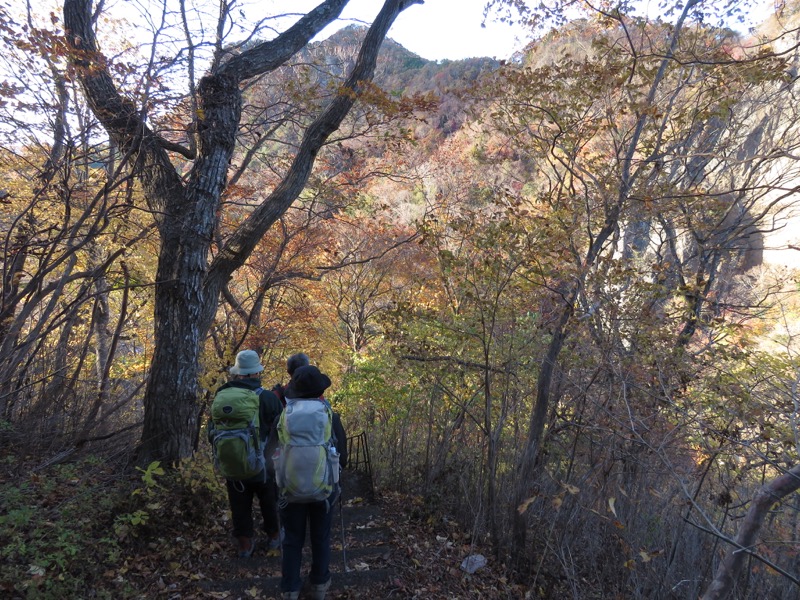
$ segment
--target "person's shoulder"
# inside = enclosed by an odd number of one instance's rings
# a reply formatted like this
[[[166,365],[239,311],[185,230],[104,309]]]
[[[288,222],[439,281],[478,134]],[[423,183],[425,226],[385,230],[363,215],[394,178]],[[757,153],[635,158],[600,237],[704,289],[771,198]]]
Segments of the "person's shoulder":
[[[285,399],[297,399],[297,394],[294,386],[293,381],[290,380],[287,385],[283,387],[282,391]]]
[[[259,395],[262,400],[269,402],[276,402],[280,403],[280,399],[276,393],[268,389],[262,387],[260,390]]]
[[[263,388],[262,387],[261,392],[262,397],[266,397],[272,399],[279,400],[279,398],[277,394],[273,391],[268,389]]]

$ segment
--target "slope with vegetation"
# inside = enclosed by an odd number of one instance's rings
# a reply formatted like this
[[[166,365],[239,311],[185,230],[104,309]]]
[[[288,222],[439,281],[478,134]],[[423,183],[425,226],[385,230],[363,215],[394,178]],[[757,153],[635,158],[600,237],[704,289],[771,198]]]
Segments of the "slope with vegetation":
[[[226,279],[199,353],[199,388],[185,409],[200,427],[212,394],[239,348],[256,348],[264,355],[266,385],[282,380],[285,356],[301,348],[334,379],[331,398],[351,434],[366,432],[390,546],[379,558],[385,577],[335,589],[335,597],[500,598],[797,598],[800,587],[797,298],[798,272],[773,256],[793,257],[798,178],[796,3],[790,3],[753,39],[708,24],[719,4],[691,1],[669,22],[591,11],[547,34],[508,64],[485,60],[429,62],[386,40],[372,81],[348,93],[341,84],[356,67],[366,30],[348,27],[323,43],[314,43],[241,87],[242,118],[234,132],[205,265],[220,264],[294,169],[295,154],[326,109],[347,95],[353,106],[320,146],[301,193],[264,234],[246,238],[253,250]],[[145,385],[155,346],[166,338],[151,318],[159,270],[155,257],[172,220],[146,201],[148,172],[104,138],[53,46],[58,28],[14,28],[16,16],[5,14],[7,63],[30,74],[26,92],[21,79],[3,88],[2,221],[6,225],[0,336],[0,412],[3,455],[2,590],[19,597],[272,597],[265,579],[270,562],[225,590],[226,532],[223,490],[211,472],[202,436],[181,434],[195,457],[157,463],[141,447],[143,413],[157,416]],[[171,76],[189,54],[142,69],[123,44],[106,67],[119,80],[155,82],[133,96],[182,180],[191,180],[191,142],[207,115]],[[261,47],[251,42],[225,47],[216,69]],[[463,558],[481,553],[489,565],[471,575],[459,568]],[[41,115],[22,127],[7,106]]]

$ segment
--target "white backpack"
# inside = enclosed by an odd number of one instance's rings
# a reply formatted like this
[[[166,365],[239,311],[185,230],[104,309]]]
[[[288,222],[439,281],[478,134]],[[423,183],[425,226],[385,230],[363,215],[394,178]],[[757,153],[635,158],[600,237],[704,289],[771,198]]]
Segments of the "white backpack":
[[[275,464],[276,480],[282,501],[293,503],[307,503],[327,500],[338,487],[339,479],[339,456],[336,450],[332,424],[333,412],[327,401],[318,398],[304,399],[295,399],[287,398],[285,407],[280,417],[277,428],[279,447],[273,458]]]

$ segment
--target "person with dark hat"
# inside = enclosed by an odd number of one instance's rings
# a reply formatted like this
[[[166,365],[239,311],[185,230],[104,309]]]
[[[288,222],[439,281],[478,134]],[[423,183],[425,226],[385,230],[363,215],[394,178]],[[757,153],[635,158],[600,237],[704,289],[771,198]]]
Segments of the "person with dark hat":
[[[309,358],[301,353],[291,356],[287,362],[290,366],[292,378],[284,390],[288,398],[318,398],[324,400],[324,393],[331,385],[330,379],[316,367],[308,364]],[[335,438],[334,442],[339,456],[339,463],[341,468],[347,468],[347,441],[346,436],[339,413],[334,411],[332,427]],[[298,361],[307,360],[305,365],[298,363],[295,368],[291,368],[293,357]],[[295,373],[302,369],[296,378]]]
[[[244,350],[237,354],[234,365],[228,370],[232,378],[217,390],[217,394],[226,389],[235,388],[257,391],[259,398],[259,436],[264,447],[266,467],[262,472],[251,478],[243,480],[226,479],[226,484],[233,528],[233,535],[237,542],[239,557],[248,558],[254,553],[256,543],[252,510],[254,498],[258,499],[260,511],[263,519],[263,528],[267,535],[267,544],[268,550],[277,552],[280,547],[280,531],[277,507],[277,489],[275,484],[274,467],[269,457],[274,444],[267,444],[267,438],[282,410],[281,402],[275,394],[268,390],[261,388],[260,375],[264,368],[261,364],[259,356],[254,350]],[[209,438],[213,437],[210,429]]]
[[[282,598],[286,600],[297,600],[300,594],[301,584],[300,574],[302,557],[302,549],[305,541],[307,524],[310,524],[310,536],[312,560],[308,581],[309,596],[315,600],[324,600],[331,581],[330,566],[330,538],[333,507],[340,493],[338,482],[333,488],[333,492],[326,498],[314,501],[293,501],[291,496],[282,494],[279,500],[281,522],[284,530],[281,586]],[[317,402],[331,417],[331,442],[335,445],[340,467],[346,466],[347,460],[346,435],[338,414],[333,412],[323,395],[331,384],[330,379],[315,366],[306,366],[297,368],[285,390],[287,406],[284,413],[287,421],[296,403]],[[280,473],[278,477],[280,486]]]

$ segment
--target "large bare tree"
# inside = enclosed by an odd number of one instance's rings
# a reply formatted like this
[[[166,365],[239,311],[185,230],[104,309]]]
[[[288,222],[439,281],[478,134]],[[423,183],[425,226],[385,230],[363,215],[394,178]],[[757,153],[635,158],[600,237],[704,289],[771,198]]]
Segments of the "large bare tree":
[[[245,263],[257,243],[294,202],[308,181],[319,149],[342,122],[357,99],[362,84],[372,79],[380,46],[398,13],[422,0],[386,0],[365,37],[353,67],[344,84],[307,127],[281,181],[262,198],[249,215],[219,246],[214,245],[221,204],[241,122],[244,89],[251,80],[277,69],[308,44],[311,39],[340,15],[348,0],[326,0],[272,40],[255,44],[227,57],[221,43],[206,75],[200,80],[187,106],[193,113],[186,118],[192,123],[189,143],[182,147],[158,135],[143,116],[147,111],[122,94],[97,43],[97,16],[92,0],[64,0],[64,23],[70,58],[91,109],[125,158],[138,179],[159,231],[160,242],[155,290],[155,344],[144,402],[145,413],[139,461],[145,463],[156,459],[174,463],[194,452],[199,425],[198,379],[202,346],[214,319],[220,294],[234,271]],[[220,39],[230,15],[231,4],[220,1]],[[184,168],[189,160],[188,175],[182,175],[177,166]]]

